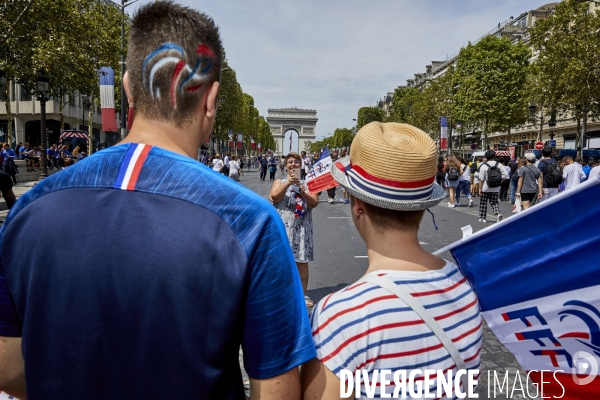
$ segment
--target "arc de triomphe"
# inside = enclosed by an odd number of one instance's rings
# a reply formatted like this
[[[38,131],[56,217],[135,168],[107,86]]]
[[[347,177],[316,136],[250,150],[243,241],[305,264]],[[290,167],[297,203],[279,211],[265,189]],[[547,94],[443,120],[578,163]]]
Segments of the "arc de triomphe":
[[[310,145],[316,141],[316,124],[318,120],[316,116],[317,112],[313,110],[294,108],[285,108],[281,109],[268,109],[268,115],[266,119],[270,126],[271,131],[276,144],[275,155],[286,155],[289,151],[289,144],[284,145],[285,133],[289,130],[294,130],[298,135],[298,145],[299,151],[309,151]]]

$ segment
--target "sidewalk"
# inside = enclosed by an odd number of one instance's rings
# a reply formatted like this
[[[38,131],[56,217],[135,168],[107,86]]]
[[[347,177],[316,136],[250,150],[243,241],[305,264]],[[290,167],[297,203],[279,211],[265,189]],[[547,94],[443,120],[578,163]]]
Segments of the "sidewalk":
[[[31,181],[29,182],[18,182],[12,189],[17,199],[18,199],[37,184],[37,181]],[[8,209],[4,198],[0,197],[0,220],[5,220],[8,213]],[[18,180],[18,175],[17,178]]]

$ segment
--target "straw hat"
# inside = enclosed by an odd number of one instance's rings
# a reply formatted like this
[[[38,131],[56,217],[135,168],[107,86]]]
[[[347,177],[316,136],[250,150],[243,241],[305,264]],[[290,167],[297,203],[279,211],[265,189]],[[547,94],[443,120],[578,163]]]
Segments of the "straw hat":
[[[435,143],[429,136],[419,129],[407,124],[373,122],[361,128],[352,142],[350,156],[338,161],[332,166],[331,173],[338,183],[354,196],[368,203],[382,208],[407,211],[422,210],[438,205],[446,196],[445,191],[435,181],[438,153]]]

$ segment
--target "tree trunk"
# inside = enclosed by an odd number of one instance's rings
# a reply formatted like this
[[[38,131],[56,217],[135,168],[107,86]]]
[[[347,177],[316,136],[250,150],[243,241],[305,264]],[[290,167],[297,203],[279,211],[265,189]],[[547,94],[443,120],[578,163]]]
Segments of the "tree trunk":
[[[94,106],[93,99],[93,95],[90,95],[89,98],[90,108],[89,112],[88,125],[88,139],[89,155],[92,155],[94,146],[93,137],[93,104]]]
[[[482,146],[482,150],[485,151],[489,150],[488,149],[488,121],[486,118],[484,125],[484,133],[483,131],[484,137],[484,142]]]
[[[60,129],[61,131],[64,130],[64,122],[63,109],[65,105],[64,104],[64,94],[62,89],[60,90],[59,91],[59,109],[60,125]]]
[[[5,102],[7,118],[7,130],[8,142],[11,146],[13,141],[12,120],[11,108],[10,87],[11,85],[9,84],[8,75],[7,77],[5,87]]]
[[[581,118],[579,115],[577,118],[577,126],[576,133],[575,148],[578,153],[581,145]]]
[[[583,155],[583,148],[585,145],[585,143],[583,143],[583,138],[584,138],[586,134],[587,122],[587,108],[588,107],[584,106],[583,111],[583,119],[581,127],[580,139],[575,141],[579,143],[578,150],[578,154],[577,152],[578,157],[582,157]]]

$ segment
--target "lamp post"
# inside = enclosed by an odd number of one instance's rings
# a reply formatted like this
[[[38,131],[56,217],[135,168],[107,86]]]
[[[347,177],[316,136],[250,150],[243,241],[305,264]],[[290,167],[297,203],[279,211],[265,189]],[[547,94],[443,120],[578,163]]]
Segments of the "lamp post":
[[[44,150],[42,151],[47,152],[48,144],[46,128],[46,107],[49,79],[43,68],[37,78],[38,97],[37,98],[40,103],[41,141],[41,143]],[[41,155],[41,172],[39,178],[40,181],[48,176],[47,159],[47,153]]]
[[[121,0],[121,4],[115,3],[116,7],[120,7],[122,15],[121,30],[121,59],[120,63],[121,75],[121,105],[120,110],[121,132],[121,140],[123,140],[127,134],[126,129],[126,122],[125,124],[126,116],[126,105],[127,101],[124,88],[123,80],[125,72],[125,64],[126,66],[125,57],[125,8],[140,0]]]
[[[549,134],[550,140],[553,140],[554,138],[554,131],[557,123],[556,120],[555,112],[552,112],[551,117],[548,123],[550,132]]]

